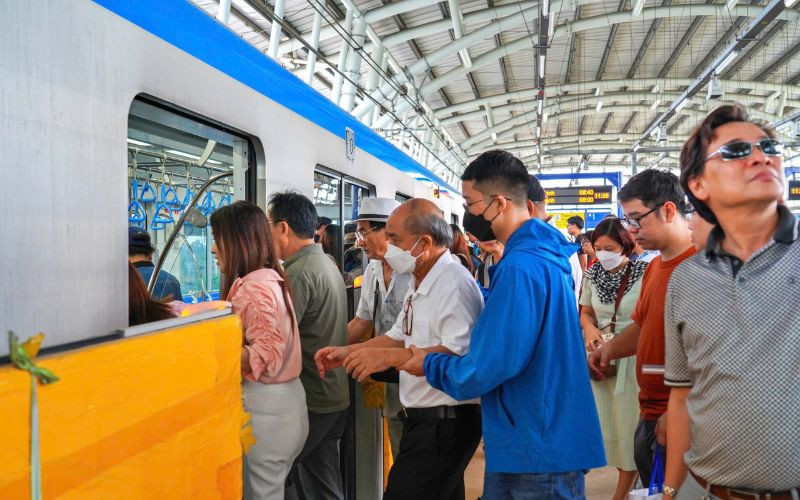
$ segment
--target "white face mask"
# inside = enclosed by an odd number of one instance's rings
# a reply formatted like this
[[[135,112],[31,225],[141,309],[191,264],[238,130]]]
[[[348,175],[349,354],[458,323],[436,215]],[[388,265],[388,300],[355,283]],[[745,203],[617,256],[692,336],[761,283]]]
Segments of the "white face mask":
[[[609,271],[616,268],[621,265],[625,258],[625,256],[621,254],[609,251],[600,250],[596,252],[596,256],[603,268]]]
[[[415,257],[411,252],[416,246],[420,240],[419,238],[410,250],[403,250],[396,246],[391,244],[389,244],[384,258],[386,261],[394,271],[400,274],[410,273],[414,271],[416,266],[416,262],[419,256]]]

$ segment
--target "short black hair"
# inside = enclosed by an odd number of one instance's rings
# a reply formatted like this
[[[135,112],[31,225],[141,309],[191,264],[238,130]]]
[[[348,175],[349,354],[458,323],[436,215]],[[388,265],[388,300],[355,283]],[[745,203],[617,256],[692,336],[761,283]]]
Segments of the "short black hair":
[[[385,229],[386,225],[386,222],[371,221],[367,221],[371,229],[376,230],[381,230]]]
[[[770,138],[774,139],[776,134],[773,128],[765,122],[758,120],[751,119],[746,109],[736,104],[720,106],[707,115],[705,119],[692,131],[682,148],[679,159],[681,170],[680,183],[696,212],[707,221],[713,224],[717,223],[716,217],[708,206],[703,201],[696,199],[687,185],[692,178],[702,175],[705,165],[708,152],[707,150],[717,128],[728,123],[737,122],[744,122],[756,125]]]
[[[325,225],[329,225],[332,223],[332,219],[328,217],[322,216],[318,216],[317,220],[316,229],[318,229],[323,226]]]
[[[318,218],[316,210],[311,200],[299,193],[290,191],[271,194],[268,204],[268,209],[272,222],[285,221],[295,234],[300,238],[305,239],[309,239],[313,238],[317,225]]]
[[[509,152],[501,150],[492,150],[481,154],[467,166],[461,177],[461,181],[474,181],[476,189],[486,195],[505,194],[512,203],[522,206],[526,205],[527,193],[530,181],[530,177],[524,163],[518,158]]]
[[[618,192],[618,201],[623,202],[639,199],[646,206],[651,209],[669,202],[673,203],[681,216],[685,216],[687,209],[686,197],[677,176],[669,172],[656,169],[648,169],[632,177]]]
[[[567,220],[568,225],[573,224],[577,226],[581,231],[584,227],[584,220],[582,217],[578,216],[573,216],[568,218],[568,222]]]
[[[546,198],[545,191],[541,185],[539,181],[533,174],[528,177],[530,178],[527,193],[527,198],[532,202],[536,203],[540,202],[544,202]]]
[[[357,228],[357,226],[355,222],[349,222],[344,225],[344,232],[345,234],[355,232]]]

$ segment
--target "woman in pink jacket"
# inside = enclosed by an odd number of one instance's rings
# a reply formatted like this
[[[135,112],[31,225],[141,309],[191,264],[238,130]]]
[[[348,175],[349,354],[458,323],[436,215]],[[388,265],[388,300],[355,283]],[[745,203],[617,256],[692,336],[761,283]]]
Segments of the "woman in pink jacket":
[[[221,297],[233,303],[233,311],[242,317],[243,335],[241,355],[244,407],[250,414],[255,442],[244,458],[244,498],[283,499],[285,481],[294,460],[301,451],[308,433],[307,409],[304,390],[299,379],[301,368],[301,354],[299,332],[285,274],[277,258],[265,213],[256,204],[240,201],[215,211],[210,218],[214,242],[212,249],[222,274]]]

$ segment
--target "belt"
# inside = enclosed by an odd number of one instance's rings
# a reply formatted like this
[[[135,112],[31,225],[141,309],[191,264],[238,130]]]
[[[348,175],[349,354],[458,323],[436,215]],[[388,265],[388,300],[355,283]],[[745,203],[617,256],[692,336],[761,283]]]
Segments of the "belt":
[[[792,491],[788,490],[776,492],[771,492],[734,488],[717,485],[711,485],[709,489],[711,494],[724,500],[793,500]],[[704,488],[708,488],[708,482],[689,471],[695,480]]]
[[[407,418],[422,419],[452,419],[473,417],[480,414],[480,405],[476,404],[463,404],[465,405],[442,406],[419,408],[404,408],[402,412]]]

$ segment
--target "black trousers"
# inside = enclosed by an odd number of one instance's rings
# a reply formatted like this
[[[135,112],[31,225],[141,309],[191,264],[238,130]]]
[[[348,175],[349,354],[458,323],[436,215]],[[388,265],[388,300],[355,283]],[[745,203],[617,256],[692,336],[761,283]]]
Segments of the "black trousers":
[[[653,473],[654,457],[657,448],[657,442],[655,432],[657,420],[644,420],[640,418],[635,431],[634,442],[634,458],[641,481],[644,488],[648,487]],[[661,447],[661,462],[665,467],[666,461],[666,447]]]
[[[389,474],[388,483],[383,500],[465,500],[465,491],[463,477],[464,472],[476,450],[482,436],[480,412],[459,418],[433,418],[427,419],[403,417],[404,423],[399,452]]]

